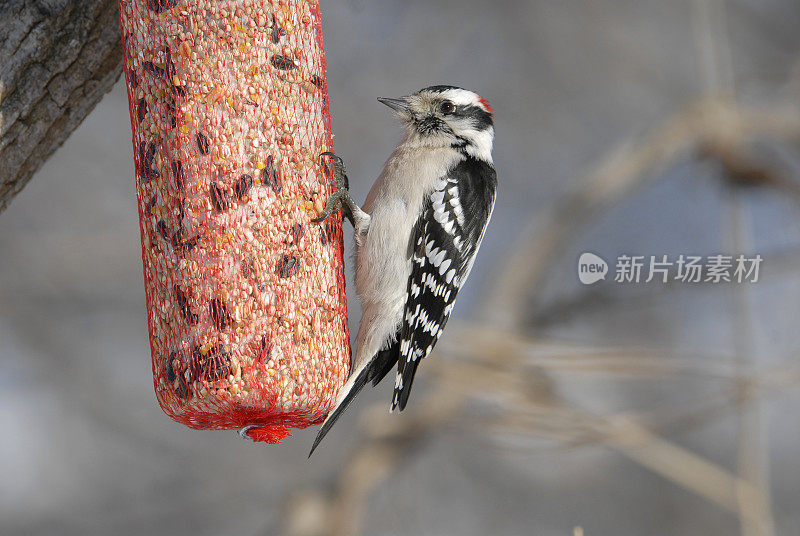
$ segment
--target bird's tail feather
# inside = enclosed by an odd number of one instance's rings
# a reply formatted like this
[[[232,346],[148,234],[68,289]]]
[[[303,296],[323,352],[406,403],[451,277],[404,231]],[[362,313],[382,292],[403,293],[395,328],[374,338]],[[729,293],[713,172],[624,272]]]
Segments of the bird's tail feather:
[[[395,340],[385,349],[380,351],[359,371],[354,371],[358,374],[352,374],[341,390],[340,399],[334,409],[325,420],[316,437],[310,452],[309,458],[326,434],[367,382],[371,381],[373,386],[377,385],[396,364],[399,356],[399,343]]]
[[[389,347],[378,352],[369,368],[371,372],[367,381],[372,381],[373,387],[377,386],[394,366],[397,363],[399,355],[399,342],[395,340],[391,343]]]
[[[402,412],[405,408],[410,395],[412,385],[419,361],[420,360],[408,360],[398,366],[398,374],[400,381],[395,388],[393,397],[392,410],[397,409]]]
[[[347,408],[368,381],[370,374],[370,366],[365,366],[359,371],[357,375],[352,375],[343,386],[341,392],[345,394],[338,402],[336,406],[323,423],[315,439],[309,454],[309,458],[333,425]]]

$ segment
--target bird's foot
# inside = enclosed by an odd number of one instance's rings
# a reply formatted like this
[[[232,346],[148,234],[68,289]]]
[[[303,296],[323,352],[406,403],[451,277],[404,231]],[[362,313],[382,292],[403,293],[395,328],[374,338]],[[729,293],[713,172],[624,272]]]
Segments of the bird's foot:
[[[315,223],[322,223],[332,214],[342,209],[343,216],[349,219],[354,226],[353,209],[361,210],[352,199],[349,192],[349,180],[346,174],[344,163],[340,157],[332,152],[327,151],[320,154],[320,157],[328,156],[333,160],[334,170],[334,182],[336,189],[334,193],[328,198],[324,211],[318,218],[310,219]]]

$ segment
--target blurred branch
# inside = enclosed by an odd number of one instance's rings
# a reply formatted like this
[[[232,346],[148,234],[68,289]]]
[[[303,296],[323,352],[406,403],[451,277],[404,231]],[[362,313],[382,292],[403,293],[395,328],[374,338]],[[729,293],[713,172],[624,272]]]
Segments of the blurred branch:
[[[612,347],[605,347],[561,342],[550,339],[537,339],[506,331],[491,329],[480,325],[452,322],[448,329],[452,336],[441,340],[440,347],[442,353],[458,361],[458,368],[477,366],[528,369],[538,369],[547,371],[594,372],[612,374],[618,377],[655,377],[684,374],[711,379],[738,379],[737,368],[727,362],[724,355],[702,355],[681,356],[666,350]],[[436,369],[454,366],[449,360],[440,358],[436,364],[432,361],[425,366]],[[470,344],[463,344],[464,339]]]
[[[740,480],[746,483],[747,490],[742,483],[724,488],[735,491],[736,508],[743,536],[771,536],[776,532],[770,502],[768,467],[765,431],[762,427],[761,402],[753,393],[753,385],[744,378],[757,375],[749,286],[727,286],[733,302],[732,339],[736,365],[741,379],[737,384],[737,395],[740,400],[748,400],[749,404],[738,404],[737,473]],[[706,37],[698,40],[698,47],[705,59],[703,71],[707,91],[725,95],[735,102],[734,78],[727,27],[726,0],[694,0],[696,34]],[[752,186],[768,186],[785,191],[792,196],[795,202],[800,201],[800,188],[774,170],[755,162],[747,150],[745,140],[719,134],[701,142],[701,149],[717,160],[723,166],[724,176],[735,185]],[[731,251],[752,251],[752,241],[748,231],[750,227],[743,214],[740,192],[734,187],[728,200],[729,214],[729,239]]]
[[[750,484],[732,475],[728,471],[693,453],[652,433],[634,421],[621,417],[614,417],[602,423],[605,427],[605,442],[648,469],[705,498],[734,513],[739,513],[739,505],[737,497],[743,497],[749,504],[757,501],[758,493]],[[747,519],[753,519],[752,511],[742,512]]]
[[[693,24],[696,46],[700,56],[699,69],[705,93],[709,95],[725,96],[727,98],[734,98],[735,93],[732,61],[729,43],[727,37],[727,15],[725,7],[726,0],[694,0],[691,4],[691,17]]]
[[[739,492],[737,498],[743,536],[770,536],[775,534],[775,524],[771,508],[768,469],[768,449],[761,401],[753,393],[753,385],[741,380],[737,385],[737,396],[741,399],[748,399],[751,403],[738,405],[737,470],[740,477],[752,485],[755,496]],[[735,355],[735,363],[742,378],[757,373],[753,335],[752,302],[749,288],[743,285],[729,287],[733,309],[733,324],[732,329]],[[733,251],[749,251],[752,247],[749,221],[745,218],[740,191],[734,191],[728,202],[730,244]]]

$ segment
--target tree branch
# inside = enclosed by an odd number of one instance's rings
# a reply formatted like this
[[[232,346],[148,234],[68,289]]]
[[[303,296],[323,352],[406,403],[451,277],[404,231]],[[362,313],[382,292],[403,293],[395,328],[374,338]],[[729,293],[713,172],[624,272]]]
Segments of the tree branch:
[[[0,128],[0,212],[6,208],[10,201],[25,185],[37,169],[62,143],[112,87],[121,72],[122,59],[117,0],[9,0],[0,4]]]

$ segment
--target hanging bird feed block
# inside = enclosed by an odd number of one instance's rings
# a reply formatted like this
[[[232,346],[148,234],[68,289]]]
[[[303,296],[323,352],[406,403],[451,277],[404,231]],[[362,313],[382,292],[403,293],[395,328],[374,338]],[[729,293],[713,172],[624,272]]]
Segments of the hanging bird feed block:
[[[256,441],[279,442],[290,429],[321,422],[349,373],[350,353],[345,297],[341,217],[336,215],[323,224],[314,224],[333,188],[331,173],[319,154],[332,149],[319,2],[314,0],[123,0],[119,3],[125,68],[131,118],[153,378],[158,402],[170,418],[196,429],[239,429]]]

